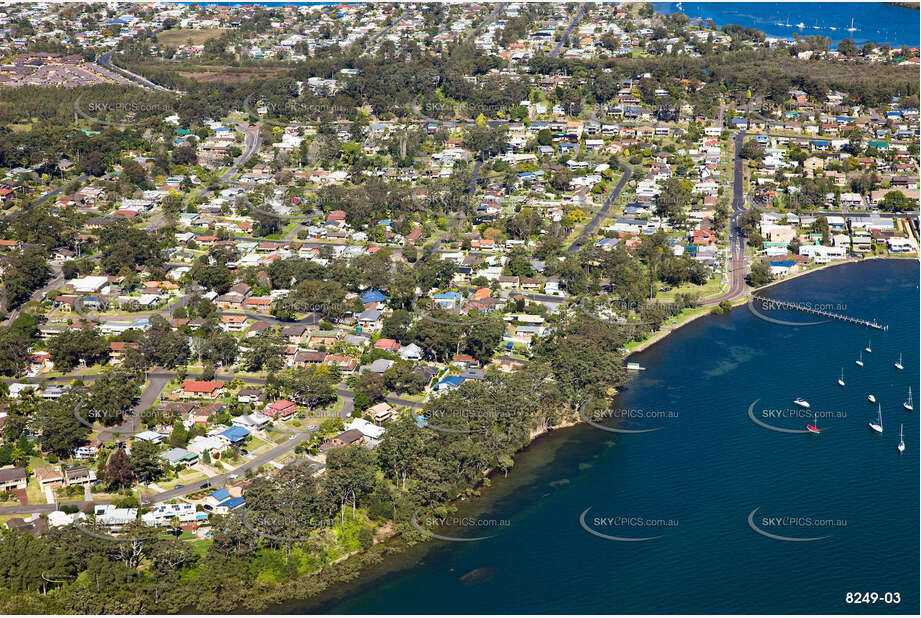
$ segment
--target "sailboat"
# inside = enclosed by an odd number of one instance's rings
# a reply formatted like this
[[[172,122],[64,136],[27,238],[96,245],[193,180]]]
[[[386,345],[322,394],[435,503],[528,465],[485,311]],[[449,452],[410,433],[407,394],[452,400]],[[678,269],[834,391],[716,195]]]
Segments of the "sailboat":
[[[852,16],[851,25],[846,30],[849,32],[854,32],[858,30],[856,29],[858,28],[854,27],[854,20]]]
[[[881,416],[881,405],[878,408],[878,417],[875,422],[874,420],[868,421],[868,425],[870,429],[879,433],[883,433],[883,428]]]
[[[859,357],[859,359],[854,363],[858,366],[863,368],[864,364],[862,360],[862,352],[860,352]]]
[[[842,368],[841,372],[841,376],[837,381],[840,386],[844,387],[845,385],[843,368]]]
[[[895,368],[899,370],[903,370],[904,368],[903,364],[902,363],[902,355],[900,352],[899,359],[896,363],[894,363]]]
[[[872,393],[868,395],[867,398],[870,403],[875,403],[876,401],[875,395],[873,395]]]
[[[814,414],[814,420],[813,424],[808,424],[806,425],[806,429],[811,433],[815,434],[819,434],[821,432],[820,431],[817,426],[817,415]]]
[[[865,350],[868,354],[871,353],[872,353],[871,345],[871,341],[869,340],[868,339],[868,343],[865,349]]]
[[[903,426],[904,425],[900,424],[900,440],[899,444],[897,448],[900,453],[905,451],[905,446],[903,436]]]
[[[912,396],[911,388],[909,386],[908,395],[908,400],[903,403],[903,407],[904,407],[906,411],[913,411],[913,407]]]

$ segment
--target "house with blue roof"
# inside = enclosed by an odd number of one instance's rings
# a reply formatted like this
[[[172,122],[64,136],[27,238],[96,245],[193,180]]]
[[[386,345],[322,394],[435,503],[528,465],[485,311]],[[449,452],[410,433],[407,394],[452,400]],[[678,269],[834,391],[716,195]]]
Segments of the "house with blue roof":
[[[436,391],[451,390],[458,388],[465,380],[465,378],[458,376],[446,376],[432,388]]]
[[[226,514],[234,510],[241,508],[245,505],[245,499],[242,497],[233,497],[217,505],[214,509],[215,512],[219,514]]]
[[[458,307],[458,306],[462,300],[462,296],[456,292],[447,292],[443,293],[438,293],[434,294],[433,299],[443,308],[447,310],[453,310]]]
[[[205,501],[207,505],[214,507],[232,497],[227,489],[223,488],[213,492],[206,497]]]
[[[795,271],[797,264],[795,260],[779,260],[777,261],[770,261],[769,263],[772,275],[781,277],[786,276]]]
[[[230,441],[231,444],[236,445],[242,443],[245,438],[251,434],[246,428],[239,426],[233,426],[226,429],[218,434]]]
[[[378,290],[371,289],[361,294],[360,298],[362,303],[381,302],[386,302],[388,299],[383,293]]]

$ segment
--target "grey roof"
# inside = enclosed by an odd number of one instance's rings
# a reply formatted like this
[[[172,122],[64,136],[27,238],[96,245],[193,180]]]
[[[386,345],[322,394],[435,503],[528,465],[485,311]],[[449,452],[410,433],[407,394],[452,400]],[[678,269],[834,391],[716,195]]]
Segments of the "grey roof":
[[[389,369],[395,362],[392,360],[379,358],[374,361],[369,365],[366,366],[366,369],[374,373],[382,373]]]
[[[375,322],[381,319],[382,311],[374,309],[369,309],[360,313],[356,318],[360,321],[364,321]]]

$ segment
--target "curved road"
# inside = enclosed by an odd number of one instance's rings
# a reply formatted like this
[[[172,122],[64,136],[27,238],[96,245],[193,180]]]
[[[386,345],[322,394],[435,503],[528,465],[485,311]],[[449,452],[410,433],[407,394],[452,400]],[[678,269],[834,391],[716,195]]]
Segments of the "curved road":
[[[95,63],[134,81],[142,87],[175,94],[183,94],[182,92],[173,90],[157,85],[143,77],[121,68],[115,65],[111,62],[111,57],[116,51],[115,49],[98,56]]]
[[[253,469],[262,466],[292,450],[299,444],[310,438],[312,430],[306,430],[289,435],[289,438],[230,471],[212,476],[182,487],[140,496],[140,503],[148,505],[181,497],[200,490],[204,484],[217,488]],[[140,413],[154,403],[167,383],[175,377],[175,373],[154,368],[148,374],[149,382],[138,403],[134,408],[134,413],[128,416],[123,424],[114,429],[121,431],[136,431],[140,422]],[[58,509],[61,503],[0,507],[0,515],[6,515],[36,513],[47,513]],[[344,420],[350,417],[354,408],[354,392],[340,386],[336,392],[344,400],[339,414]],[[385,399],[393,405],[417,408],[423,408],[424,404],[391,395]],[[94,380],[99,374],[45,379],[50,382],[68,382],[73,379]],[[265,384],[265,379],[240,376],[241,381],[252,384]],[[233,375],[215,375],[216,379],[231,380]],[[111,432],[102,432],[100,436],[115,437]],[[44,381],[37,378],[30,378],[28,382],[37,382]],[[88,502],[72,502],[68,504],[84,505]],[[103,503],[108,501],[97,501]]]

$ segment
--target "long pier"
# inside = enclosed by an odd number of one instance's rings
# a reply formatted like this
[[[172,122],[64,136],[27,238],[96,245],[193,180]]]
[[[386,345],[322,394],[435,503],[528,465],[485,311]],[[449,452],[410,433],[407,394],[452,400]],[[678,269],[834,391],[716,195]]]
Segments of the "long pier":
[[[884,331],[888,330],[888,325],[882,325],[875,321],[865,320],[810,307],[799,303],[774,299],[770,299],[754,295],[753,294],[752,299],[764,303],[768,303],[784,309],[795,310],[823,317],[842,321],[860,326]]]

